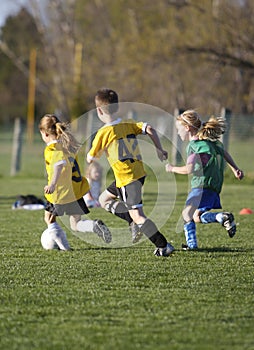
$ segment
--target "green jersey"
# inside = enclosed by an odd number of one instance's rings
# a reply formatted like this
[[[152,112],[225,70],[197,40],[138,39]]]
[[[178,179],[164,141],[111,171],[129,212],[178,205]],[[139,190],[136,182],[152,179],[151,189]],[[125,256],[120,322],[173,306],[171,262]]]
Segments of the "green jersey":
[[[197,140],[193,140],[189,142],[186,150],[188,159],[187,163],[193,163],[193,174],[191,182],[191,188],[205,188],[210,189],[220,194],[222,186],[224,177],[224,149],[223,144],[219,141]]]

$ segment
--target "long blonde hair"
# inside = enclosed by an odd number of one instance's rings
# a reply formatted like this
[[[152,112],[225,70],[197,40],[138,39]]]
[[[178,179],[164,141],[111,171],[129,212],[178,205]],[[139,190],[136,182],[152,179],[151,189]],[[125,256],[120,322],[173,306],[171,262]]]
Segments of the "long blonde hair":
[[[52,114],[45,114],[41,119],[39,125],[39,130],[44,132],[50,135],[53,135],[57,138],[55,139],[60,141],[65,151],[69,153],[76,153],[79,149],[81,145],[75,138],[72,134],[70,130],[70,126],[69,123],[61,122],[56,115]]]
[[[181,124],[190,126],[191,127],[195,129],[196,129],[196,135],[198,136],[199,140],[204,140],[215,141],[219,139],[221,135],[225,132],[226,128],[226,123],[224,119],[220,117],[216,118],[212,115],[207,122],[202,122],[200,117],[198,113],[194,110],[187,110],[177,117],[177,119]]]

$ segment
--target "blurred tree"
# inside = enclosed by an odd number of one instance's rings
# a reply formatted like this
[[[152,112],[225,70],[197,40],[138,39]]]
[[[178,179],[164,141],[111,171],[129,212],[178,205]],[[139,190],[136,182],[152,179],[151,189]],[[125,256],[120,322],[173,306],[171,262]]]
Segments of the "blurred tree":
[[[253,43],[254,33],[254,29],[252,23],[254,15],[254,2],[246,0],[239,1],[221,0],[213,0],[211,3],[211,9],[207,8],[201,16],[196,12],[192,18],[195,22],[195,31],[191,31],[189,40],[183,42],[181,51],[196,57],[203,57],[203,60],[213,68],[214,76],[210,76],[214,91],[209,95],[217,99],[219,104],[226,104],[236,112],[249,113],[254,113],[254,92],[253,88],[254,66],[254,47]],[[185,16],[184,20],[186,24],[190,23],[190,17]],[[199,27],[199,35],[194,34]]]
[[[194,107],[205,113],[219,113],[222,107],[226,105],[235,111],[253,111],[253,104],[246,105],[246,97],[250,102],[253,95],[252,78],[249,71],[251,67],[250,61],[243,67],[242,63],[237,59],[236,41],[240,40],[243,46],[247,47],[239,37],[241,30],[240,26],[235,27],[238,16],[246,21],[245,25],[250,25],[253,8],[251,4],[242,6],[240,2],[223,0],[217,1],[213,0],[178,1],[160,0],[156,2],[149,0],[132,1],[98,0],[93,2],[76,0],[76,19],[77,35],[81,37],[86,53],[83,77],[86,81],[85,88],[92,92],[101,85],[109,85],[118,90],[122,99],[130,101],[138,101],[157,105],[172,112],[175,107]],[[247,7],[249,12],[249,17],[241,16]],[[248,42],[252,42],[252,35],[251,30]],[[236,87],[239,83],[237,97],[235,91]],[[229,55],[230,51],[234,52],[235,56]]]
[[[28,79],[29,71],[29,59],[31,47],[40,50],[41,45],[40,37],[36,29],[33,18],[26,9],[21,9],[17,16],[11,17],[8,18],[5,25],[2,29],[0,40],[0,117],[0,121],[6,120],[7,121],[17,117],[21,117],[26,118],[27,110]],[[40,94],[44,89],[40,84],[38,91],[38,100],[42,103]],[[40,66],[40,70],[42,71],[44,67]],[[37,108],[41,105],[38,101]]]
[[[29,48],[32,44],[39,48],[38,77],[43,94],[37,97],[37,103],[43,101],[45,111],[60,111],[68,120],[94,108],[93,98],[97,89],[103,86],[109,86],[118,91],[122,101],[133,101],[155,105],[173,113],[175,108],[197,108],[201,114],[219,113],[222,107],[226,106],[235,112],[254,113],[253,73],[254,69],[252,20],[254,13],[254,2],[249,0],[156,0],[93,0],[47,0],[43,14],[37,0],[30,0],[31,9],[35,22],[27,12],[25,17],[30,24],[26,26],[18,15],[9,19],[3,29],[1,37],[3,42],[7,44],[20,60],[15,61],[20,70],[13,71],[13,61],[8,61],[5,55],[0,54],[0,61],[6,69],[0,68],[0,83],[2,107],[15,101],[9,108],[15,108],[19,111],[25,108],[27,83],[20,85],[24,75],[21,68],[28,67]],[[76,61],[77,44],[82,48],[82,60],[79,68]],[[79,80],[75,78],[78,70]],[[6,81],[10,84],[4,89]]]

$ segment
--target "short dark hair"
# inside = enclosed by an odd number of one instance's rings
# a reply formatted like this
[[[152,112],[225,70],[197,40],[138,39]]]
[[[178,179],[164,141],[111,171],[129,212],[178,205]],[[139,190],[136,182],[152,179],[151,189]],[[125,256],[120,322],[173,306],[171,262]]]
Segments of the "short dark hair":
[[[106,88],[102,88],[98,90],[95,96],[96,105],[97,107],[101,107],[105,109],[105,112],[112,114],[118,111],[118,96],[116,92],[114,90]]]

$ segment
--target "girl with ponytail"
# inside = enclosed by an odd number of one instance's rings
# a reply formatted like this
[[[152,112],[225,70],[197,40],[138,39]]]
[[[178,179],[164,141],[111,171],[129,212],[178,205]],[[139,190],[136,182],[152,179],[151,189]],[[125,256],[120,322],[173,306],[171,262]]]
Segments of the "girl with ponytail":
[[[228,163],[236,178],[240,180],[243,178],[244,174],[238,167],[230,155],[224,148],[222,143],[219,139],[226,129],[225,119],[212,117],[206,122],[202,122],[200,117],[195,110],[187,110],[176,118],[176,127],[180,138],[184,141],[189,141],[187,148],[187,163],[183,166],[174,166],[170,164],[166,164],[166,171],[179,174],[192,174],[191,185],[191,190],[187,198],[182,214],[184,222],[184,231],[187,245],[183,244],[183,249],[197,249],[198,245],[196,235],[196,222],[200,222],[204,224],[218,222],[227,230],[229,236],[232,237],[236,234],[236,227],[233,214],[229,212],[209,212],[213,209],[221,209],[220,196],[224,178],[225,161]]]
[[[59,120],[54,114],[46,114],[41,120],[39,124],[39,129],[43,140],[46,144],[44,154],[48,183],[44,188],[45,197],[47,201],[44,218],[48,228],[42,235],[51,237],[57,247],[62,250],[69,250],[70,248],[65,233],[56,221],[56,217],[66,214],[70,216],[70,226],[73,231],[86,232],[94,232],[108,244],[111,240],[111,233],[105,224],[100,220],[81,220],[81,215],[90,213],[84,201],[83,197],[89,190],[89,185],[87,179],[81,175],[80,167],[79,167],[77,155],[80,145],[71,132],[68,124]]]

